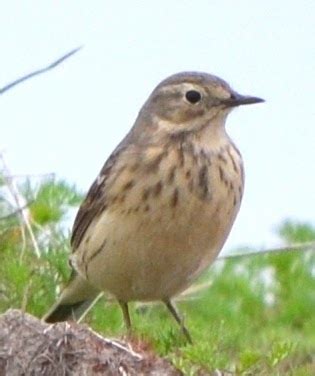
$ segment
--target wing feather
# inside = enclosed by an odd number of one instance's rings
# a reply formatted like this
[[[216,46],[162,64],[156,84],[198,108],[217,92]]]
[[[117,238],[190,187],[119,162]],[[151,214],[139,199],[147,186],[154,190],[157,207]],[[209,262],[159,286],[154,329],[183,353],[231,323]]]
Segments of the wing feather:
[[[125,146],[118,146],[105,163],[101,171],[89,190],[86,197],[80,207],[74,222],[71,239],[71,244],[73,252],[78,248],[87,230],[94,218],[95,218],[106,210],[108,202],[107,201],[107,189],[109,176],[117,162],[118,158],[125,149]]]

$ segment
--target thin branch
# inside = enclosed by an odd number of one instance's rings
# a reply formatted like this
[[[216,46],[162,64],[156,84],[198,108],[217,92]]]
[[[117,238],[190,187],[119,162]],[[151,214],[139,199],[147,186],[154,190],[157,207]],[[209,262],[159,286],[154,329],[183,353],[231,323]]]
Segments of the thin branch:
[[[6,220],[17,215],[17,214],[21,214],[22,211],[31,205],[34,201],[35,200],[31,200],[31,201],[27,203],[23,206],[14,211],[15,212],[9,213],[9,214],[2,217],[0,217],[0,221],[5,220]]]
[[[270,249],[259,251],[257,251],[242,253],[231,254],[223,256],[218,257],[217,260],[233,259],[238,258],[248,257],[255,256],[261,256],[261,255],[278,253],[293,252],[299,251],[301,252],[310,250],[314,251],[315,249],[315,242],[307,242],[303,243],[298,243],[282,247],[278,247]]]
[[[40,173],[38,174],[16,174],[9,176],[2,176],[3,178],[12,179],[23,179],[30,178],[28,179],[37,178],[44,179],[55,178],[55,173]],[[1,155],[1,151],[0,153]]]
[[[129,354],[138,360],[142,360],[143,358],[144,357],[140,354],[132,350],[131,346],[127,344],[126,343],[126,347],[124,343],[123,343],[119,341],[113,340],[106,338],[103,337],[99,334],[90,328],[89,327],[90,332],[94,335],[101,341],[113,346]]]
[[[69,52],[46,67],[35,71],[28,74],[8,84],[2,88],[0,88],[0,95],[4,94],[7,91],[11,89],[15,86],[35,76],[39,75],[48,71],[54,68],[73,55],[80,50],[83,46],[74,49]]]
[[[83,312],[81,316],[78,318],[77,322],[80,323],[83,321],[86,316],[94,306],[100,299],[102,296],[103,298],[104,292],[102,292],[98,294],[91,304],[87,309],[87,310]]]
[[[27,208],[22,209],[25,204],[24,197],[20,193],[13,179],[5,179],[6,184],[15,202],[17,209],[20,210],[20,214],[22,221],[23,225],[21,228],[22,233],[22,237],[25,238],[24,231],[24,225],[27,230],[31,239],[34,249],[35,253],[38,258],[40,257],[40,252],[38,244],[34,234],[28,217],[29,213]],[[3,154],[0,154],[0,159],[2,160],[4,175],[12,176],[6,162]],[[23,249],[22,254],[25,253]]]

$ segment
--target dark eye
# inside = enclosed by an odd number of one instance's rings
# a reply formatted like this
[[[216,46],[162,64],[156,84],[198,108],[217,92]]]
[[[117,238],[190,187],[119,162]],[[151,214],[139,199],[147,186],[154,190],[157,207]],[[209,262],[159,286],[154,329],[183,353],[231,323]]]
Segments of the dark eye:
[[[194,104],[200,101],[201,99],[201,95],[198,91],[192,90],[191,90],[186,92],[185,96],[188,102]]]

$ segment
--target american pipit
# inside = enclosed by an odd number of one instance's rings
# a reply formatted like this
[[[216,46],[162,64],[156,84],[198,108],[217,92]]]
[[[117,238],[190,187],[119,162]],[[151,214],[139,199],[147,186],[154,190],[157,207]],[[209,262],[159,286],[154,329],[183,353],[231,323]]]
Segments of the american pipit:
[[[129,301],[162,301],[180,325],[185,336],[191,342],[190,336],[170,299],[188,287],[217,256],[226,240],[239,209],[243,193],[244,175],[241,154],[226,133],[225,124],[227,116],[235,106],[263,102],[260,98],[240,95],[231,89],[227,83],[215,76],[204,73],[188,72],[173,75],[159,84],[152,93],[140,112],[134,126],[108,159],[89,191],[75,219],[71,241],[73,251],[70,260],[73,270],[70,282],[63,291],[60,298],[44,318],[48,323],[79,317],[89,306],[101,290],[112,294],[120,304],[127,328],[131,327],[128,306]]]

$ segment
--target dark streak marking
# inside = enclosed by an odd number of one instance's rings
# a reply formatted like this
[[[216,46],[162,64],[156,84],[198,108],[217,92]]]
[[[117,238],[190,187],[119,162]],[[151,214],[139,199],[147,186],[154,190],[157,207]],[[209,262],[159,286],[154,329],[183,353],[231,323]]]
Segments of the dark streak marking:
[[[168,152],[167,149],[160,154],[152,161],[148,163],[147,168],[150,172],[156,172],[159,167],[160,164],[163,159],[167,156]]]
[[[130,172],[135,172],[140,167],[140,163],[138,162],[134,163],[134,164],[130,166]]]
[[[175,188],[173,193],[171,201],[171,205],[172,207],[176,207],[178,203],[179,196],[179,192],[178,188]]]
[[[182,144],[178,150],[178,154],[179,166],[183,167],[185,162],[185,158]]]
[[[211,166],[211,158],[209,153],[207,153],[203,148],[200,153],[201,157],[203,158],[206,163],[207,161],[208,166]]]
[[[118,195],[114,195],[116,196],[113,196],[110,203],[111,205],[115,203],[118,199]]]
[[[102,243],[100,247],[98,247],[94,253],[92,253],[87,261],[90,262],[103,250],[106,245],[106,238]],[[87,263],[86,264],[87,266]]]
[[[208,168],[205,164],[204,166],[202,166],[199,172],[199,185],[201,189],[202,193],[202,198],[206,198],[208,194],[209,189],[208,186]]]
[[[147,200],[150,194],[150,188],[146,188],[143,192],[142,196],[142,200],[145,201]]]
[[[191,176],[191,171],[189,170],[187,170],[185,175],[186,179],[189,179]]]
[[[173,143],[176,142],[184,142],[187,137],[187,135],[191,132],[187,131],[183,130],[184,131],[180,131],[176,133],[171,134],[171,136],[170,136]]]
[[[215,214],[218,214],[221,207],[220,203],[217,203],[216,207],[214,211]]]
[[[168,184],[172,184],[174,182],[176,170],[176,168],[178,167],[174,166],[170,169],[168,176],[167,181]]]
[[[221,166],[219,166],[219,173],[221,182],[224,182],[225,180],[224,173]]]
[[[227,164],[227,160],[224,156],[223,154],[219,153],[218,155],[218,159],[224,163]]]
[[[131,180],[125,184],[122,188],[123,192],[124,191],[130,190],[135,184],[135,181],[133,180]]]
[[[235,194],[233,200],[233,206],[235,207],[237,203],[237,199]]]
[[[147,204],[144,209],[145,212],[148,212],[150,210],[150,206]]]
[[[199,172],[199,184],[201,187],[208,183],[208,178],[207,173],[208,175],[208,169],[206,165],[205,165],[203,166],[202,166]]]
[[[226,187],[229,187],[230,182],[228,181],[224,172],[221,166],[219,166],[219,173],[221,182],[223,182]]]
[[[125,195],[121,195],[119,198],[119,202],[122,203],[125,201],[126,196]]]
[[[88,275],[88,263],[84,263],[85,277],[88,281],[89,280]]]
[[[86,264],[86,260],[87,252],[83,252],[81,260],[81,262],[83,265]]]
[[[153,194],[154,196],[158,196],[161,193],[163,186],[161,181],[158,181],[160,182],[156,183],[155,187],[153,189]]]

